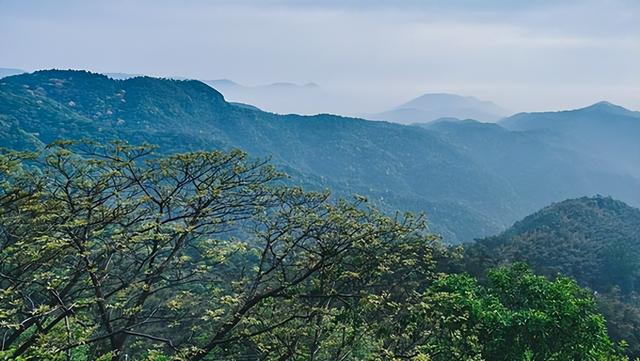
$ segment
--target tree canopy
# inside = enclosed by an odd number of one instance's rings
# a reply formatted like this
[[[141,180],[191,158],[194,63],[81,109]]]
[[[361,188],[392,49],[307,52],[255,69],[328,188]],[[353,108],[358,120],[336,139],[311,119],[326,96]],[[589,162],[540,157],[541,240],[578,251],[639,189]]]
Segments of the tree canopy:
[[[616,360],[620,351],[609,341],[602,318],[593,308],[593,299],[570,280],[547,281],[520,267],[494,271],[491,286],[480,286],[469,276],[444,274],[442,265],[456,256],[425,230],[424,218],[410,214],[386,216],[359,197],[352,201],[331,198],[328,193],[311,193],[284,185],[281,174],[264,161],[252,160],[240,151],[195,152],[160,156],[150,147],[119,143],[59,142],[37,152],[3,152],[0,159],[0,358],[24,360],[169,360],[442,360],[457,359],[480,360]]]
[[[566,200],[553,204],[525,218],[500,235],[479,240],[465,247],[465,270],[481,278],[486,269],[501,264],[512,262],[527,262],[537,274],[553,278],[560,274],[573,278],[582,286],[595,291],[600,310],[606,318],[610,335],[615,340],[623,340],[629,343],[626,353],[633,358],[640,357],[640,210],[608,197],[597,196]]]

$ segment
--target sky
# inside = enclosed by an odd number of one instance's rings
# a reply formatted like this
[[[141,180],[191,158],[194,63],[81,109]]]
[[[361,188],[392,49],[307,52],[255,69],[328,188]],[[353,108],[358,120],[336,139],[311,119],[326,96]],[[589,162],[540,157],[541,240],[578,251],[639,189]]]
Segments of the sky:
[[[340,111],[351,114],[383,111],[424,93],[450,92],[493,101],[512,111],[539,111],[582,107],[601,100],[607,100],[635,110],[640,109],[640,0],[582,1],[452,0],[446,1],[382,0],[182,0],[95,1],[85,0],[0,0],[0,67],[14,67],[29,70],[56,68],[210,79],[228,78],[243,84],[254,85],[276,82],[317,83],[324,90],[342,99]]]

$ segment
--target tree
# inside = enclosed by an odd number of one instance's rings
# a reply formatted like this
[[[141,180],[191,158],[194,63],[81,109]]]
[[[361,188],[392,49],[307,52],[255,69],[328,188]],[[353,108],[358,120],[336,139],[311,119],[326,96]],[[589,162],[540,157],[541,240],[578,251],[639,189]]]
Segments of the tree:
[[[120,143],[107,144],[59,142],[38,153],[5,153],[1,158],[0,222],[2,247],[0,251],[0,320],[3,355],[14,358],[25,356],[46,359],[110,358],[121,359],[130,355],[172,354],[175,358],[195,360],[252,354],[264,357],[293,357],[299,354],[317,354],[320,344],[334,341],[335,333],[349,331],[349,339],[363,338],[368,331],[358,310],[376,297],[398,297],[396,291],[406,287],[417,287],[433,277],[432,246],[436,237],[421,234],[422,220],[410,216],[389,218],[359,202],[330,201],[327,193],[308,193],[278,184],[281,175],[263,162],[248,161],[242,152],[200,152],[159,157],[148,147],[136,147]],[[331,324],[336,318],[349,318],[347,325],[320,331],[316,326]],[[292,327],[299,331],[291,338],[285,337]],[[285,354],[276,346],[288,345]],[[309,328],[319,330],[312,337]]]
[[[566,277],[549,282],[520,265],[491,272],[486,287],[468,276],[442,274],[442,268],[456,256],[426,231],[423,218],[407,214],[390,217],[369,206],[364,198],[349,201],[332,199],[328,193],[310,193],[286,185],[282,176],[264,161],[249,160],[243,152],[199,152],[159,156],[148,146],[133,146],[123,143],[59,142],[35,153],[3,152],[0,161],[0,358],[16,360],[122,360],[126,358],[156,360],[451,360],[621,360],[607,336],[602,317],[596,313],[591,296]]]
[[[414,339],[419,338],[423,343],[416,349],[431,360],[449,360],[453,354],[455,359],[479,360],[625,360],[620,349],[611,342],[607,335],[604,318],[598,313],[594,298],[569,278],[559,276],[554,282],[533,274],[526,264],[516,264],[509,267],[497,268],[489,271],[487,285],[480,285],[471,277],[464,275],[449,275],[438,281],[424,293],[422,303],[418,305],[421,316],[416,319],[422,327],[412,327],[416,331],[409,335]]]

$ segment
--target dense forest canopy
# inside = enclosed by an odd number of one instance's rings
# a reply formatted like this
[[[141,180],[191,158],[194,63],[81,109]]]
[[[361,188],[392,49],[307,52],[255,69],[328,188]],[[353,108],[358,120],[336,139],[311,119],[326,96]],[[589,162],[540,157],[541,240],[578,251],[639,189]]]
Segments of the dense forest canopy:
[[[525,218],[500,235],[479,240],[474,244],[465,245],[464,269],[481,278],[487,268],[511,262],[526,262],[538,273],[551,278],[560,274],[572,277],[582,286],[590,288],[596,295],[600,309],[606,317],[610,333],[617,340],[626,340],[630,345],[628,351],[634,358],[640,356],[640,210],[608,197],[583,197],[553,204]]]
[[[125,143],[59,142],[37,152],[4,151],[0,157],[0,328],[2,339],[1,357],[7,359],[78,360],[171,359],[194,360],[246,359],[281,360],[580,360],[623,360],[621,349],[610,340],[592,295],[567,277],[547,280],[520,264],[492,270],[483,285],[469,276],[444,272],[458,262],[459,254],[442,246],[438,238],[427,232],[422,218],[407,214],[388,217],[361,200],[332,200],[327,193],[309,193],[280,182],[281,174],[265,162],[252,160],[240,151],[197,152],[160,155],[147,146],[132,146]]]
[[[549,276],[554,276],[559,273],[571,276],[580,283],[600,292],[610,292],[615,288],[623,294],[629,296],[640,291],[640,209],[631,207],[624,203],[607,197],[585,197],[563,201],[547,207],[517,222],[510,228],[500,235],[480,240],[468,250],[483,259],[493,259],[493,264],[510,260],[523,261],[535,266],[536,271]]]

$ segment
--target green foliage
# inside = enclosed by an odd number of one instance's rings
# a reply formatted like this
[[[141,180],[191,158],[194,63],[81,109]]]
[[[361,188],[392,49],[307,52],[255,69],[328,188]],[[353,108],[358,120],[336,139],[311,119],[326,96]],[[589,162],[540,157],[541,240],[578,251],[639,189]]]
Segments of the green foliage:
[[[390,218],[358,202],[328,202],[328,194],[314,193],[278,186],[279,174],[263,162],[248,161],[243,152],[198,152],[159,157],[148,147],[135,147],[120,143],[110,144],[59,142],[36,154],[10,153],[3,155],[0,200],[2,225],[0,323],[5,334],[4,349],[14,357],[24,356],[55,359],[85,350],[86,358],[147,354],[151,359],[159,359],[153,345],[174,357],[196,360],[206,357],[238,357],[254,351],[270,358],[281,357],[285,344],[295,348],[295,354],[314,353],[325,343],[334,343],[338,331],[351,339],[370,333],[362,310],[372,298],[386,302],[393,294],[394,299],[434,278],[435,238],[422,233],[422,221],[411,216]],[[310,330],[319,324],[328,331],[315,334]],[[271,334],[283,335],[294,332],[289,338],[272,338]]]
[[[608,338],[604,320],[598,313],[594,299],[569,278],[559,278],[553,281],[534,275],[524,264],[517,264],[513,267],[491,270],[487,285],[479,286],[474,279],[464,275],[449,275],[435,283],[423,296],[424,301],[419,306],[422,310],[418,325],[404,329],[415,330],[406,340],[414,341],[418,334],[423,340],[417,351],[433,360],[463,359],[468,360],[619,360],[625,359]]]
[[[532,360],[614,360],[617,353],[608,337],[603,317],[598,314],[596,304],[593,298],[587,291],[582,289],[571,278],[559,277],[552,282],[541,276],[534,275],[527,267],[521,264],[517,264],[511,268],[505,268],[494,270],[489,273],[488,292],[500,302],[509,311],[497,320],[498,329],[488,341],[491,355],[489,359],[522,359],[526,357]]]
[[[310,193],[281,185],[281,175],[265,162],[249,160],[243,152],[198,152],[159,156],[149,146],[66,142],[57,142],[36,153],[5,152],[0,157],[0,331],[4,337],[0,355],[5,359],[80,360],[207,360],[230,359],[303,360],[399,360],[492,359],[568,359],[618,360],[591,298],[569,280],[561,279],[551,283],[521,267],[493,271],[489,287],[480,287],[468,276],[444,275],[440,271],[456,257],[425,231],[423,219],[410,214],[387,217],[360,198],[354,202],[330,199],[328,193]]]
[[[589,198],[584,197],[554,204],[520,221],[501,235],[484,239],[466,247],[465,256],[465,269],[475,275],[482,277],[484,270],[499,264],[520,261],[527,262],[537,273],[553,278],[560,274],[574,278],[580,285],[596,291],[599,307],[605,316],[610,333],[615,340],[623,340],[629,343],[628,354],[633,357],[640,357],[637,339],[640,322],[638,296],[638,288],[640,284],[640,233],[640,210],[610,198],[599,197]]]

